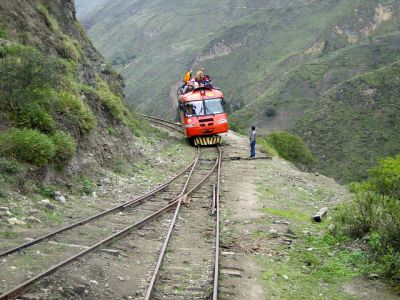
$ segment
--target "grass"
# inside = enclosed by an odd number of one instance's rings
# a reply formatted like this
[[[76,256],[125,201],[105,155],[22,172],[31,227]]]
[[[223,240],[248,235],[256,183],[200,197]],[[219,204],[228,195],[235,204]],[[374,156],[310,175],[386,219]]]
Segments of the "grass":
[[[10,239],[17,237],[17,233],[11,230],[3,230],[5,231],[0,231],[0,236],[1,238]]]
[[[342,284],[361,274],[361,270],[356,268],[355,265],[361,265],[365,262],[365,258],[362,252],[348,249],[337,249],[336,244],[342,241],[329,236],[325,236],[322,238],[308,238],[296,244],[292,248],[282,247],[278,247],[273,249],[285,254],[284,259],[277,260],[265,259],[260,259],[264,268],[263,277],[266,288],[272,299],[312,299],[331,298],[334,294],[336,299],[353,299],[350,295],[346,293],[342,290]]]
[[[264,270],[263,277],[266,288],[271,299],[313,299],[328,298],[335,293],[335,299],[351,299],[350,295],[342,291],[343,284],[360,275],[373,271],[371,265],[366,264],[367,260],[366,254],[358,248],[353,249],[347,246],[349,239],[342,236],[334,236],[327,233],[327,223],[318,224],[319,235],[306,236],[299,233],[309,228],[310,224],[310,216],[293,209],[263,208],[262,212],[285,218],[291,222],[291,227],[296,233],[297,237],[290,246],[277,242],[269,243],[269,250],[281,254],[271,258],[259,257]],[[269,239],[268,235],[263,230],[253,234],[258,240]]]
[[[5,27],[3,26],[5,25],[0,24],[0,38],[7,38],[7,31]]]
[[[6,175],[17,175],[23,172],[25,168],[19,163],[15,160],[11,159],[7,159],[3,157],[0,157],[0,173]]]
[[[71,123],[77,127],[82,134],[88,133],[94,129],[97,124],[96,117],[90,108],[86,103],[82,101],[81,97],[73,93],[65,91],[58,92],[54,95],[56,100],[55,107],[57,113],[61,114],[65,120],[66,123]]]
[[[101,103],[107,108],[109,113],[117,119],[127,124],[129,123],[128,118],[129,112],[123,104],[122,99],[111,91],[109,86],[98,75],[97,79],[97,83],[96,87],[93,91],[97,94],[99,98]]]
[[[265,153],[269,154],[270,156],[275,157],[279,156],[279,155],[278,151],[274,148],[274,146],[269,143],[266,139],[267,138],[262,137],[258,137],[257,140],[257,144],[261,146]]]
[[[264,208],[263,208],[262,211],[266,213],[272,214],[276,216],[280,216],[281,217],[289,220],[300,221],[305,222],[310,220],[310,216],[308,215],[295,210],[285,209]]]
[[[132,170],[132,165],[127,162],[125,158],[121,157],[120,158],[116,158],[113,162],[112,171],[117,174],[122,175],[128,175]]]
[[[361,241],[364,234],[358,236],[359,240],[355,241],[343,234],[338,228],[330,230],[328,228],[332,220],[336,220],[337,210],[330,209],[327,218],[320,223],[311,222],[311,216],[316,210],[315,206],[330,206],[332,197],[338,197],[338,191],[332,186],[313,183],[304,180],[303,176],[294,175],[290,170],[287,174],[282,168],[272,164],[269,170],[257,184],[257,189],[262,206],[263,216],[254,223],[259,225],[252,230],[253,241],[259,245],[267,245],[264,254],[256,256],[263,269],[263,277],[268,299],[331,299],[333,294],[335,299],[351,299],[357,297],[344,287],[354,285],[354,281],[364,281],[366,275],[383,271],[376,262],[371,262],[371,254],[365,250],[368,244]],[[393,174],[390,178],[394,179],[398,168],[393,159],[385,160],[384,169],[374,170],[380,174]],[[352,216],[358,216],[355,207],[349,207],[349,218],[343,219],[346,226],[358,226]],[[380,260],[390,264],[392,271],[396,272],[396,259],[388,256]],[[268,232],[268,228],[276,228],[281,234],[277,237],[272,237]],[[282,218],[290,223],[286,225],[275,221]],[[380,208],[373,210],[380,214],[384,210]],[[379,244],[381,240],[370,237]],[[347,195],[343,194],[342,199],[347,199]],[[396,222],[391,222],[393,229]],[[390,217],[382,217],[384,221]],[[329,218],[335,214],[335,219]],[[392,242],[396,239],[391,237]]]
[[[45,210],[44,213],[45,220],[46,219],[54,223],[59,224],[63,223],[64,219],[64,216],[60,213],[49,210]]]

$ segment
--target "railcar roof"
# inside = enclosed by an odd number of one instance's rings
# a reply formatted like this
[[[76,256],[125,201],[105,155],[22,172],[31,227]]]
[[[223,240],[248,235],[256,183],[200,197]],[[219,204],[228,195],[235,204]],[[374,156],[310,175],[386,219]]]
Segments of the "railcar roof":
[[[220,90],[208,88],[209,87],[199,87],[188,93],[179,96],[178,100],[182,102],[186,102],[191,101],[208,99],[217,98],[224,98],[223,94]]]

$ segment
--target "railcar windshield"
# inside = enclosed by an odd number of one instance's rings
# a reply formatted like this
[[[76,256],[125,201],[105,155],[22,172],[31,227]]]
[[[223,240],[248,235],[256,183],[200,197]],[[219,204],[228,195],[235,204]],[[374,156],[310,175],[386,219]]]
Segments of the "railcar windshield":
[[[187,103],[186,103],[184,108],[185,114],[185,116],[189,117],[190,116],[199,116],[204,115],[204,105],[203,101],[192,101]]]
[[[217,98],[215,99],[208,99],[204,101],[192,101],[185,104],[184,109],[185,115],[186,117],[195,116],[199,116],[217,114],[224,113],[224,111],[223,102],[221,98]]]
[[[217,99],[213,99],[205,100],[206,114],[219,114],[224,112],[223,102],[221,98],[215,98]]]

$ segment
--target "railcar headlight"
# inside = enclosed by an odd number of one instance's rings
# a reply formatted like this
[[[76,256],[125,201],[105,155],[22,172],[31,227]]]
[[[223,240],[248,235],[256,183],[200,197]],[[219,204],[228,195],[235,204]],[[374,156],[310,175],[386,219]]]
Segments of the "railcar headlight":
[[[221,119],[217,122],[220,124],[222,124],[227,123],[227,119]]]

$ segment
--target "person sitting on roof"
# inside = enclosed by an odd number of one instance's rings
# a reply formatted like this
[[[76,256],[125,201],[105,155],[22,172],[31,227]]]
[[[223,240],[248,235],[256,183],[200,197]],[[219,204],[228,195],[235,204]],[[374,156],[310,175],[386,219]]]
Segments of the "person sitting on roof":
[[[196,87],[196,83],[198,85],[192,77],[185,85],[182,91],[182,95],[183,94],[193,91]]]
[[[201,69],[196,73],[194,77],[196,82],[199,84],[202,83],[204,76],[204,70],[203,68]]]
[[[208,75],[204,75],[203,81],[202,84],[204,87],[213,88],[213,85],[209,76]]]
[[[192,70],[188,71],[185,75],[183,79],[183,83],[186,84],[187,84],[190,79],[191,79],[192,75],[192,71],[190,71]]]

